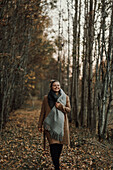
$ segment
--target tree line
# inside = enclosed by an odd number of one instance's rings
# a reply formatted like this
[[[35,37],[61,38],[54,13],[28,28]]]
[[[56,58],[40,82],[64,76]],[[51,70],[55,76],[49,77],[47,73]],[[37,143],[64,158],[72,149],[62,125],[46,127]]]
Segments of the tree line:
[[[1,0],[0,3],[0,129],[2,129],[7,121],[9,116],[9,113],[14,110],[19,108],[24,102],[28,98],[36,93],[37,97],[41,89],[41,82],[40,84],[37,82],[44,81],[49,77],[51,72],[52,67],[56,67],[56,62],[52,55],[55,51],[53,44],[47,37],[46,33],[44,33],[45,28],[51,26],[51,20],[48,15],[48,9],[52,9],[54,7],[53,2],[49,1],[50,2],[39,0],[30,0],[32,1],[26,0]],[[38,87],[36,87],[38,83]]]
[[[76,127],[85,127],[89,128],[89,130],[95,134],[98,134],[99,139],[107,137],[108,128],[107,130],[109,117],[112,119],[112,107],[113,101],[112,103],[113,93],[113,1],[109,0],[99,0],[98,2],[95,0],[83,0],[85,1],[77,0],[71,1],[67,0],[68,20],[67,18],[68,26],[68,41],[67,73],[67,93],[70,95],[72,108],[72,120],[74,120]],[[73,40],[72,55],[70,55],[70,48],[72,39]],[[72,35],[70,35],[71,28],[69,24],[71,21],[73,29]],[[72,75],[69,71],[69,67],[72,67]],[[72,65],[69,64],[72,58]]]
[[[110,119],[113,119],[112,113],[113,99],[113,61],[113,2],[110,0],[99,0],[98,2],[95,0],[83,0],[85,1],[77,0],[66,0],[67,18],[65,18],[64,13],[63,5],[61,0],[59,0],[59,10],[58,25],[59,23],[58,32],[57,46],[58,52],[58,78],[61,82],[62,86],[70,97],[72,109],[71,116],[75,123],[76,127],[87,127],[93,134],[97,134],[99,137],[99,139],[104,138],[109,136],[108,131],[108,124]],[[67,39],[64,38],[65,33],[64,26],[65,21],[67,25]],[[63,71],[65,67],[65,71]]]
[[[83,128],[84,125],[88,127],[92,131],[98,134],[100,139],[106,136],[107,130],[108,121],[108,117],[110,112],[112,102],[113,84],[113,26],[113,2],[106,0],[102,0],[98,2],[95,0],[84,0],[84,16],[83,35],[80,39],[81,30],[80,29],[82,16],[81,18],[81,10],[82,6],[81,1],[75,0],[75,8],[76,10],[74,18],[74,26],[73,34],[75,35],[73,41],[73,48],[74,46],[73,53],[73,90],[75,94],[72,98],[73,98],[73,104],[72,102],[74,116],[76,123],[80,124]],[[80,63],[80,54],[79,50],[80,50],[81,38],[82,40],[82,47],[83,45],[82,54],[82,78],[78,80],[79,74],[79,67],[78,63]],[[81,90],[79,87],[80,80],[81,82]],[[81,96],[79,96],[79,91],[81,91]],[[76,102],[76,107],[74,106]],[[80,108],[78,107],[80,103]]]

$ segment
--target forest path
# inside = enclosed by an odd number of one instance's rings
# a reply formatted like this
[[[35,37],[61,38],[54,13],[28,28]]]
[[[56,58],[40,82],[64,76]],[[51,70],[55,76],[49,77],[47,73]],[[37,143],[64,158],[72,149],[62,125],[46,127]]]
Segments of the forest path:
[[[49,151],[49,146],[47,142],[46,151],[43,150],[43,134],[38,132],[38,122],[40,111],[41,102],[36,100],[33,105],[29,102],[22,108],[16,111],[10,115],[9,121],[6,125],[0,138],[0,170],[21,170],[25,169],[38,170],[49,170],[54,169],[52,163]],[[66,169],[71,170],[80,170],[101,169],[99,170],[106,169],[113,169],[113,158],[111,154],[113,153],[113,149],[108,146],[101,144],[90,137],[90,140],[85,133],[84,135],[82,131],[74,128],[73,124],[70,124],[71,139],[71,143],[72,147],[70,148],[64,147],[60,158],[61,168],[62,170]]]

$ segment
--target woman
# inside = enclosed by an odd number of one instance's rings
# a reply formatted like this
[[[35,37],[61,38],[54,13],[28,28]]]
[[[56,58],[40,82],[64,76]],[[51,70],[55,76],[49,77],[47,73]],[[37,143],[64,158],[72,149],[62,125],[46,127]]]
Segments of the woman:
[[[68,118],[67,114],[71,111],[69,97],[65,94],[63,90],[61,89],[59,81],[52,80],[50,87],[50,91],[48,95],[45,96],[43,101],[40,115],[38,129],[39,127],[39,131],[42,132],[42,125],[44,125],[44,128],[45,134],[47,137],[50,147],[50,151],[53,163],[55,167],[55,170],[58,170],[59,168],[59,160],[63,145],[64,144],[68,145],[69,147],[70,143],[69,132]]]

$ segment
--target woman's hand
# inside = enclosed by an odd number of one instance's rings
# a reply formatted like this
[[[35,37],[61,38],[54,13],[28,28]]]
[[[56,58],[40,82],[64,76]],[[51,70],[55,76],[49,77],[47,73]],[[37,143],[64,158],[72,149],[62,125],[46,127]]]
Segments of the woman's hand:
[[[60,103],[61,102],[56,102],[55,107],[56,105],[56,108],[63,112],[64,113],[65,113],[64,109],[65,111],[65,106]]]
[[[56,108],[59,109],[61,105],[61,103],[56,102],[55,105]]]

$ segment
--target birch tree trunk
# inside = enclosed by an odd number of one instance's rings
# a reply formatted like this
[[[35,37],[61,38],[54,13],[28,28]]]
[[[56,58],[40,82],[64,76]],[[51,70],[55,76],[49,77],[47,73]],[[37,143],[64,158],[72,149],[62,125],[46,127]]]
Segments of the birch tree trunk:
[[[59,17],[59,21],[58,34],[58,79],[61,83],[61,0],[60,0],[60,4]]]
[[[78,102],[77,100],[78,106],[78,121],[80,125],[79,119],[80,107],[80,95],[81,97],[80,88],[80,73],[81,69],[80,66],[82,65],[80,61],[81,55],[81,0],[79,2],[79,12],[78,16],[79,14],[78,19],[78,28],[77,43],[77,87],[78,97],[77,98]]]
[[[68,16],[68,56],[67,69],[67,93],[70,97],[70,9],[69,0],[67,0],[67,4]]]
[[[107,129],[107,124],[109,111],[111,107],[112,95],[113,97],[112,86],[113,76],[112,72],[113,68],[113,3],[112,1],[112,6],[111,10],[112,10],[111,16],[111,20],[109,32],[109,43],[108,50],[106,58],[107,58],[107,64],[105,78],[108,79],[104,82],[106,82],[105,85],[104,90],[106,93],[105,97],[106,101],[103,106],[104,107],[102,111],[103,111],[102,114],[105,114],[105,118],[104,115],[102,120],[103,120],[101,131],[101,135],[104,136],[105,136]],[[108,90],[109,92],[109,98],[107,101],[108,96],[107,95]],[[108,101],[108,105],[107,103]]]
[[[107,84],[106,80],[107,82],[107,78],[106,76],[104,80],[103,64],[103,55],[104,51],[105,37],[105,18],[106,18],[104,14],[105,14],[105,0],[102,0],[102,43],[101,47],[102,45],[101,49],[100,60],[99,77],[99,80],[102,87],[102,90],[100,90],[98,96],[99,94],[99,100],[98,98],[99,102],[99,126],[98,124],[99,129],[98,127],[99,133],[99,137],[103,136],[102,135],[103,127],[104,127],[105,115],[105,104],[104,104],[106,101],[105,97],[107,85],[106,82]],[[104,81],[104,85],[103,87],[103,83]],[[102,79],[102,83],[101,81]]]

